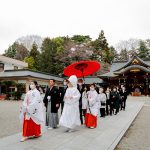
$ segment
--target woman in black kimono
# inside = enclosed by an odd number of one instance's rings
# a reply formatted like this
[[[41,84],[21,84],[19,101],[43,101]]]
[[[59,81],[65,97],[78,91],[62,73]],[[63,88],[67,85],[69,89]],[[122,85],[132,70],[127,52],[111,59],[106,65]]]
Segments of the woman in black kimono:
[[[114,87],[112,92],[111,93],[111,102],[113,102],[113,107],[115,110],[115,116],[119,111],[119,93],[117,91],[116,87]]]

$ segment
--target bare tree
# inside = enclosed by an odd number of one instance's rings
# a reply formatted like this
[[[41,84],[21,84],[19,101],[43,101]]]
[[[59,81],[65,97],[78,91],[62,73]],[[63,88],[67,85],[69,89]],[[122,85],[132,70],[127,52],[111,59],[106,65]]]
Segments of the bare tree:
[[[121,50],[125,50],[126,49],[128,51],[136,51],[139,46],[139,44],[140,40],[138,39],[130,39],[126,41],[120,41],[116,46],[116,50],[119,52],[121,52]]]

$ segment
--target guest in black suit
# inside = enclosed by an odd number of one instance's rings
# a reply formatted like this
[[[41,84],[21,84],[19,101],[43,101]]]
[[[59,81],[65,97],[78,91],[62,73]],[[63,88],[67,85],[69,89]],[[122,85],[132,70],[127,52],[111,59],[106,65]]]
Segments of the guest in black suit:
[[[125,110],[126,105],[126,101],[128,93],[127,92],[125,87],[123,85],[121,92],[120,90],[120,95],[122,102],[121,111],[122,109]]]
[[[58,115],[58,111],[60,104],[60,94],[58,89],[55,85],[55,81],[54,79],[50,79],[49,83],[49,87],[46,92],[45,96],[43,100],[44,103],[46,108],[46,127],[47,125],[49,130],[50,129],[57,128],[57,126],[59,122]]]

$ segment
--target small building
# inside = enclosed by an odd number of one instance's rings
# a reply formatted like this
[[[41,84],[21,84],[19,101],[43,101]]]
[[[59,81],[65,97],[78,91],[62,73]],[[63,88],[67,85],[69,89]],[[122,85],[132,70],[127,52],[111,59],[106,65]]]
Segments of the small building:
[[[21,69],[28,68],[28,63],[25,63],[25,62],[14,59],[1,55],[0,56],[0,72],[2,72],[6,70],[16,70]]]
[[[24,92],[28,91],[29,87],[30,80],[31,81],[36,80],[41,87],[46,87],[48,84],[49,79],[54,79],[56,80],[56,84],[58,84],[64,80],[62,78],[58,76],[50,75],[51,74],[36,71],[28,70],[28,64],[22,61],[21,61],[7,57],[0,55],[0,94],[6,92],[6,88],[7,88],[7,92],[13,92],[17,90],[16,88],[16,84],[22,84],[23,86],[22,92]],[[6,86],[4,83],[9,83],[10,82],[17,83],[13,85],[13,83],[11,86],[7,87]]]
[[[110,72],[103,74],[99,76],[100,78],[107,82],[108,86],[113,87],[111,86],[116,86],[125,85],[127,89],[132,95],[137,96],[142,94],[146,95],[150,94],[150,61],[144,61],[137,56],[135,54],[131,59],[126,62],[115,62],[111,65],[110,70]]]

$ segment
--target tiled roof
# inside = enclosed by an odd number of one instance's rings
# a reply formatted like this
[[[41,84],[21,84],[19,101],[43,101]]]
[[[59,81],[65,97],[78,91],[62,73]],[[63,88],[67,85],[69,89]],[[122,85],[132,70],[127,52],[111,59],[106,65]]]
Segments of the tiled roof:
[[[144,61],[138,57],[137,56],[133,56],[130,60],[129,58],[129,61],[125,62],[116,62],[112,63],[112,65],[110,67],[110,72],[100,75],[100,77],[113,77],[117,76],[113,73],[116,71],[125,68],[123,67],[127,67],[128,64],[135,58],[136,58],[140,61],[142,61],[140,62],[146,65],[149,65],[150,67],[150,61]]]
[[[19,77],[33,77],[47,80],[51,79],[55,79],[57,81],[63,81],[63,78],[62,78],[58,76],[52,75],[45,73],[33,71],[25,69],[21,70],[9,70],[2,72],[0,72],[0,78],[4,78]],[[89,77],[85,77],[85,84],[99,83],[103,83],[103,80],[97,77],[93,76],[91,78],[91,76]]]
[[[26,63],[22,61],[14,59],[1,55],[0,56],[0,61],[3,62],[9,63],[20,66],[24,67],[28,67],[28,63]]]
[[[142,64],[150,66],[150,61],[143,61],[142,59],[135,55],[136,56],[134,56],[127,61],[129,62],[117,62],[113,63],[110,67],[110,73],[112,71],[113,72],[118,70],[124,67],[126,67],[133,61],[131,60],[138,59]]]
[[[116,71],[117,70],[123,67],[126,63],[121,63],[117,62],[119,63],[113,63],[110,67],[110,72]]]
[[[4,78],[17,77],[33,77],[47,80],[52,79],[54,79],[58,81],[62,81],[64,80],[60,77],[44,73],[40,72],[33,71],[29,70],[6,70],[8,71],[0,72],[0,78]]]

